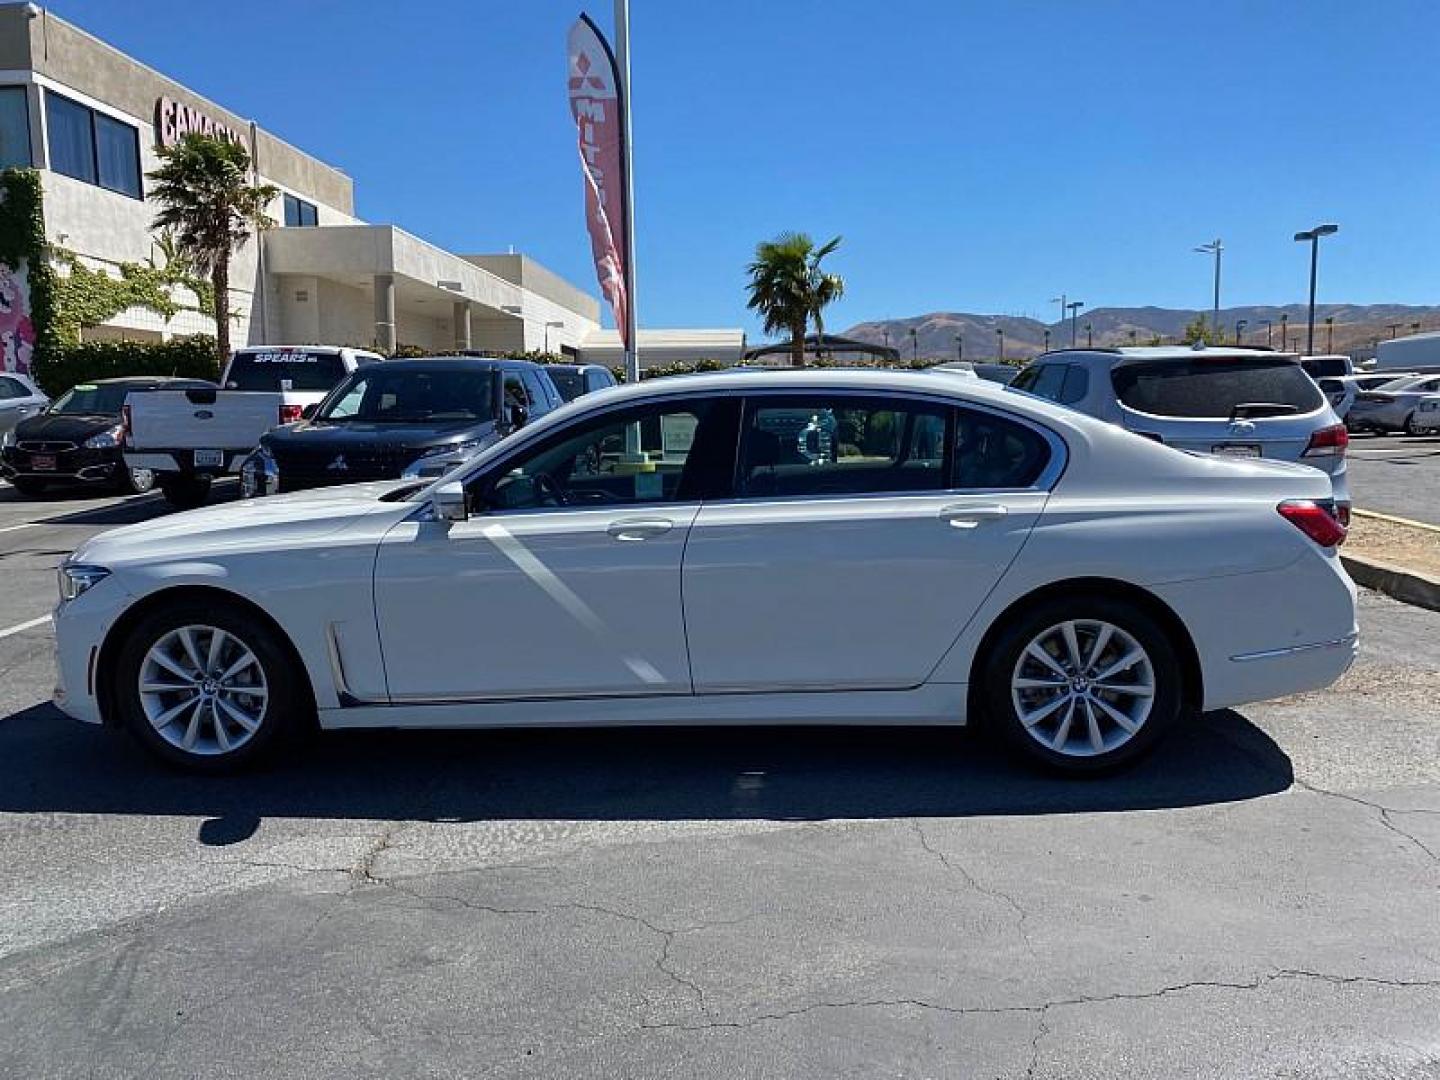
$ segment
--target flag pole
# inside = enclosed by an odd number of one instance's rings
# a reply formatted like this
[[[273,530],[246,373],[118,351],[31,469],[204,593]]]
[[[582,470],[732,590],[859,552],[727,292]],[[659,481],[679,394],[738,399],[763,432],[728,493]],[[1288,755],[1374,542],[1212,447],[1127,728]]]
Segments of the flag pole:
[[[623,222],[623,260],[626,298],[625,311],[625,326],[621,328],[627,382],[638,382],[640,377],[638,351],[636,277],[634,233],[634,204],[630,77],[629,0],[615,0],[614,7],[617,52],[616,59],[619,72],[619,100],[621,117],[623,190],[624,205]]]

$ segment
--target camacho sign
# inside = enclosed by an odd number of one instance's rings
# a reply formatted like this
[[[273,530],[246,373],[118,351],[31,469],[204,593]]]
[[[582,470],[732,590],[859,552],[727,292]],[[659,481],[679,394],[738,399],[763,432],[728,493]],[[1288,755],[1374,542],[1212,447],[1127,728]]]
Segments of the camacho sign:
[[[157,144],[161,147],[173,146],[183,135],[194,132],[244,146],[244,137],[238,129],[220,122],[190,106],[167,97],[161,97],[156,101],[155,120]]]

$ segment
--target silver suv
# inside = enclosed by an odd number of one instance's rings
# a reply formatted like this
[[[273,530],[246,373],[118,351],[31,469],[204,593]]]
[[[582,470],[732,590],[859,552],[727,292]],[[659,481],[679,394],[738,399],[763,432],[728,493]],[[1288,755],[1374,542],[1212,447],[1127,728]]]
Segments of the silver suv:
[[[1293,355],[1244,348],[1173,346],[1062,350],[1041,354],[1014,379],[1009,387],[1052,400],[1182,450],[1296,462],[1317,468],[1331,475],[1335,499],[1347,518],[1351,500],[1346,469],[1347,431],[1327,399]]]

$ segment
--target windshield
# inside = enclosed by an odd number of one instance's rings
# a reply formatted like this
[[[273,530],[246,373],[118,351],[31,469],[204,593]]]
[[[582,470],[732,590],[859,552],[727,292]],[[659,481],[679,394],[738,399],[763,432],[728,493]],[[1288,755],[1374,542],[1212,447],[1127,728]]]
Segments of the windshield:
[[[98,385],[92,384],[79,384],[61,396],[51,407],[51,413],[87,415],[119,416],[127,394],[150,388],[142,385],[124,384]]]
[[[371,365],[354,373],[323,402],[316,414],[317,419],[339,422],[413,423],[487,420],[493,418],[493,372],[489,370],[419,370]]]
[[[1152,415],[1181,418],[1229,418],[1239,405],[1258,404],[1284,406],[1286,412],[1310,413],[1325,404],[1317,386],[1294,361],[1268,357],[1206,355],[1193,358],[1122,364],[1112,371],[1112,381],[1119,400],[1125,407]]]
[[[238,351],[233,358],[226,376],[225,389],[273,392],[290,391],[322,392],[331,390],[345,375],[344,363],[338,353],[297,350]]]
[[[549,367],[547,372],[565,402],[569,402],[585,393],[584,378],[581,372],[573,369],[562,369],[554,367]]]

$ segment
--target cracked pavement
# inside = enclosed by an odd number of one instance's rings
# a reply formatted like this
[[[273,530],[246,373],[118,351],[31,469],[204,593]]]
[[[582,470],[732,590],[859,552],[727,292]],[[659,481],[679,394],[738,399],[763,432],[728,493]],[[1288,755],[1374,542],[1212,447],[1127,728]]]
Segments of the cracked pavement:
[[[734,1076],[739,1077],[1440,1077],[1440,616],[1364,595],[1362,659],[1336,690],[1203,717],[1129,774],[1079,783],[1026,773],[981,741],[948,731],[838,729],[525,732],[324,737],[266,774],[215,781],[161,772],[123,738],[69,724],[44,704],[52,675],[45,627],[0,642],[0,1077]],[[36,551],[65,549],[105,521],[25,530],[26,576],[3,594],[8,623],[52,586]]]

